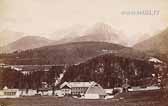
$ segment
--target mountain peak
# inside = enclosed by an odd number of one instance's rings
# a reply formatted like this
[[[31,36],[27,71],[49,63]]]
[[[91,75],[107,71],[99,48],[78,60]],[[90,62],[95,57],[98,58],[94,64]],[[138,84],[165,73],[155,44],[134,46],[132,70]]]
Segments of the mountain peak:
[[[85,36],[92,38],[90,39],[96,41],[100,41],[112,43],[122,44],[126,44],[125,43],[122,37],[121,38],[122,34],[120,32],[112,28],[112,26],[108,24],[102,23],[97,23],[93,25],[93,26],[89,28],[85,34]]]

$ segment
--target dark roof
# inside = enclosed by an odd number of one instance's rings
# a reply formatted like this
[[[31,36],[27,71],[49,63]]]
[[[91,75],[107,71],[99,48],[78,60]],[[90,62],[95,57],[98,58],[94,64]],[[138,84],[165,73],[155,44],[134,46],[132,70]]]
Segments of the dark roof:
[[[70,89],[70,87],[66,85],[61,88],[63,89]]]

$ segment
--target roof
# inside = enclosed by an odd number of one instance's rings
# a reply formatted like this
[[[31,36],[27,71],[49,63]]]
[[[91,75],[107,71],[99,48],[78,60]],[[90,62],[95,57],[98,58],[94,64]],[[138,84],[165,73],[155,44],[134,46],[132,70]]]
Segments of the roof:
[[[65,82],[59,87],[62,88],[66,85],[71,88],[76,87],[87,87],[87,88],[96,83],[93,81],[91,82]]]
[[[86,94],[93,94],[106,95],[105,90],[98,84],[93,84],[91,87],[90,86],[86,92]]]
[[[3,90],[7,90],[8,88],[6,85],[3,89]]]
[[[156,58],[152,57],[148,60],[151,62],[158,63],[164,63],[162,61]]]
[[[69,89],[72,88],[67,85],[66,85],[61,88],[63,89]]]

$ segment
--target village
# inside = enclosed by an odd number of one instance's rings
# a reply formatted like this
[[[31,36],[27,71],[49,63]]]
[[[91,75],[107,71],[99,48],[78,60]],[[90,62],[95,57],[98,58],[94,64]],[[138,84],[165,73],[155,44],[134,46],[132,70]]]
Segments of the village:
[[[70,82],[66,81],[61,84],[60,84],[58,88],[55,88],[49,85],[47,82],[43,82],[41,83],[42,87],[38,89],[20,89],[14,88],[16,89],[8,88],[8,86],[4,86],[3,89],[0,90],[0,98],[18,98],[36,96],[54,96],[63,98],[64,97],[71,97],[79,99],[109,99],[114,98],[114,96],[120,93],[126,92],[143,91],[155,90],[159,90],[161,88],[157,85],[147,86],[131,86],[127,83],[127,79],[122,87],[117,87],[109,89],[104,89],[100,84],[95,82],[96,81],[82,82]],[[1,67],[9,67],[16,70],[21,71],[22,68],[17,68],[22,66],[11,66],[1,65]],[[27,71],[23,70],[22,73],[24,74],[28,74],[32,71]],[[52,66],[45,66],[44,71],[50,70],[48,68]],[[55,85],[57,85],[59,80],[58,79],[55,81]],[[60,77],[62,77],[61,75]]]
[[[85,99],[109,99],[114,97],[116,93],[128,92],[141,91],[158,90],[161,88],[157,86],[151,86],[143,88],[144,87],[128,87],[127,91],[124,91],[123,88],[105,89],[102,88],[101,85],[97,84],[97,83],[93,81],[91,82],[64,82],[60,87],[60,89],[54,90],[52,88],[48,88],[45,82],[43,83],[44,85],[44,87],[37,90],[29,89],[11,89],[6,86],[1,90],[0,91],[0,98],[15,98],[31,96],[51,96],[64,97],[69,96],[74,98]]]

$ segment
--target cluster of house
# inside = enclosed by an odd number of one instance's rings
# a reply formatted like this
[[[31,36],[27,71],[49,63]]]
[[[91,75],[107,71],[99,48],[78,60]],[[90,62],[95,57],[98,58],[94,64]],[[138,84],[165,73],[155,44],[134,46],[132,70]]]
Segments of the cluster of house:
[[[93,81],[91,82],[64,82],[61,86],[60,84],[60,89],[54,91],[54,95],[58,96],[59,97],[68,96],[79,97],[85,99],[105,99],[106,95],[107,95],[105,91],[99,84]],[[53,90],[50,88],[43,88],[36,90],[29,89],[29,90],[14,89],[10,89],[6,87],[5,87],[1,90],[0,91],[0,98],[16,98],[24,96],[34,96],[38,95],[47,96],[52,96],[53,94]]]
[[[124,91],[123,87],[111,89],[103,89],[101,85],[93,81],[89,82],[65,82],[60,85],[60,89],[58,90],[54,90],[53,92],[53,89],[46,86],[37,90],[29,89],[9,89],[9,88],[5,86],[1,91],[0,89],[0,98],[17,98],[27,96],[57,96],[59,97],[70,96],[82,99],[106,99],[113,98],[114,89],[120,91],[117,93],[120,93]],[[160,89],[159,87],[155,86],[152,86],[144,88],[138,87],[133,87],[128,89],[128,92],[137,91],[151,90],[155,90]]]

